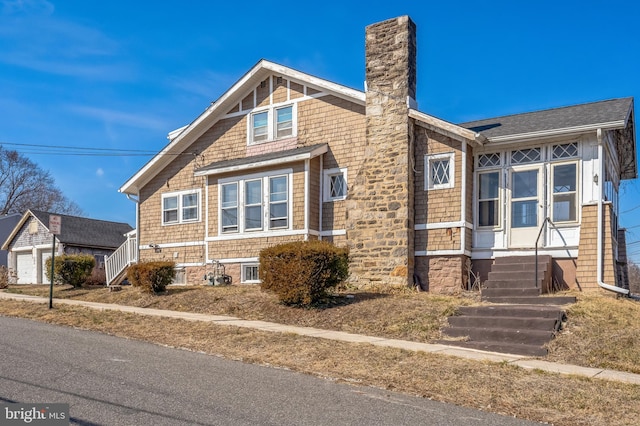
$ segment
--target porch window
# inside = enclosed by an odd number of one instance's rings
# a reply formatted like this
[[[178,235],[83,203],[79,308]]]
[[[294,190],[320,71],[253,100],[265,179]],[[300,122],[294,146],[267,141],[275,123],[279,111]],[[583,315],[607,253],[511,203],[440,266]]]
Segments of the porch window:
[[[577,157],[578,155],[578,147],[577,143],[573,142],[573,143],[554,145],[552,148],[552,159],[561,159]]]
[[[529,149],[526,149],[514,151],[511,152],[511,164],[525,164],[540,161],[541,159],[541,152],[540,148],[533,148]]]
[[[575,222],[577,219],[577,163],[552,165],[553,191],[552,195],[553,197],[552,216],[554,222]]]
[[[425,156],[425,167],[427,172],[426,174],[425,189],[429,190],[438,189],[450,188],[454,187],[454,153],[449,153],[445,154],[434,154]]]
[[[497,227],[499,224],[499,193],[500,171],[492,171],[478,174],[478,226],[483,227]]]
[[[199,211],[200,189],[193,191],[183,191],[175,193],[162,194],[162,221],[163,225],[177,224],[182,223],[195,222],[199,220]]]

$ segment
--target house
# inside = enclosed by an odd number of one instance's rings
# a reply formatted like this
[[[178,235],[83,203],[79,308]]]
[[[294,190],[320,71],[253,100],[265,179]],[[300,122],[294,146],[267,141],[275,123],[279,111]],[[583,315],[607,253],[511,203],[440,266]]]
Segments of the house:
[[[18,213],[13,213],[0,218],[0,241],[4,241],[10,234],[13,230],[16,225],[21,219],[22,215]],[[7,258],[8,251],[4,250],[0,250],[0,266],[8,267]]]
[[[219,262],[236,283],[259,283],[258,256],[262,247],[294,240],[325,239],[351,248],[351,281],[415,285],[435,292],[454,293],[469,287],[474,276],[484,280],[497,257],[534,255],[538,235],[538,251],[552,262],[554,283],[571,288],[605,288],[624,293],[624,231],[618,227],[618,191],[620,180],[637,178],[634,109],[633,98],[615,99],[456,125],[418,110],[416,99],[416,25],[406,15],[366,27],[366,90],[359,91],[262,59],[190,124],[168,134],[169,143],[119,189],[137,204],[137,244],[140,260],[164,259],[176,261],[184,282],[196,283]]]
[[[34,284],[47,283],[45,261],[52,256],[52,245],[54,236],[49,229],[51,213],[34,210],[28,210],[22,216],[4,242],[2,249],[8,251],[8,267],[16,272],[17,284]],[[125,242],[127,233],[133,230],[131,226],[125,223],[112,222],[66,215],[55,214],[61,218],[60,234],[55,236],[55,255],[68,254],[89,254],[96,257],[96,269],[104,269],[104,256],[112,253]]]

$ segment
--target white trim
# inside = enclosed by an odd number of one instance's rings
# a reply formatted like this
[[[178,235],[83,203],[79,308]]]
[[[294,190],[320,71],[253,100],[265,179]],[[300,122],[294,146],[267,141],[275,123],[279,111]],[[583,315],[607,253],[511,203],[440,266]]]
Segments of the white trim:
[[[318,226],[320,235],[320,239],[321,237],[323,229],[323,206],[324,180],[322,176],[319,176],[319,209],[318,207],[319,213],[319,221]],[[320,170],[323,170],[324,162],[324,156],[320,156]]]
[[[460,228],[464,227],[465,228],[473,229],[472,223],[465,221],[459,221],[455,222],[440,222],[424,224],[417,224],[414,226],[414,230],[429,230],[451,228]]]
[[[413,108],[409,108],[409,117],[415,119],[418,125],[435,131],[444,135],[452,137],[458,141],[462,141],[466,140],[473,141],[481,145],[486,142],[486,137],[480,134],[459,126],[421,112]]]
[[[444,256],[461,255],[465,255],[471,257],[471,252],[467,250],[428,250],[426,251],[415,251],[413,255],[417,257],[434,256]]]
[[[455,188],[455,152],[448,152],[450,153],[426,154],[424,158],[425,172],[424,189],[428,191]],[[449,171],[448,182],[444,184],[437,184],[431,185],[430,179],[431,173],[431,161],[441,161],[446,159],[449,163]]]
[[[487,249],[474,249],[471,256],[472,260],[479,259],[493,259],[498,257],[517,256],[530,256],[534,254],[534,249],[493,249],[489,248]],[[556,247],[551,247],[539,248],[538,253],[540,255],[549,255],[558,259],[572,259],[578,257],[578,248],[574,246],[567,247],[563,246],[558,246]]]
[[[462,177],[461,188],[461,213],[460,222],[466,222],[467,204],[466,196],[467,176],[467,144],[466,140],[461,142],[462,154],[462,168],[461,173]],[[465,252],[466,246],[466,228],[461,228],[461,243],[460,250]]]
[[[343,230],[333,230],[321,231],[320,234],[321,237],[330,236],[342,236],[346,235],[346,230],[342,229]]]
[[[304,229],[307,230],[309,229],[310,214],[310,205],[309,207],[310,195],[309,191],[310,183],[309,181],[310,177],[310,161],[308,158],[304,163]],[[289,203],[290,209],[290,217],[293,218],[292,202]],[[293,182],[291,182],[290,194],[293,194]],[[308,234],[305,235],[305,240],[309,239],[308,238]]]
[[[224,241],[231,240],[247,239],[260,238],[271,237],[290,236],[311,234],[313,231],[301,230],[273,230],[275,231],[270,231],[239,233],[233,233],[225,234],[207,238],[206,242]]]
[[[323,187],[323,202],[331,202],[345,200],[348,194],[348,175],[347,177],[348,168],[344,167],[345,168],[337,168],[327,169],[322,171]],[[344,191],[345,191],[344,195],[339,197],[331,197],[331,184],[330,180],[332,176],[337,176],[342,174],[344,181],[345,187]]]
[[[300,154],[296,154],[270,160],[266,160],[257,162],[241,164],[242,165],[231,166],[210,170],[202,170],[194,173],[195,176],[211,176],[225,173],[245,171],[258,168],[267,167],[305,160],[314,158],[327,152],[328,148],[326,144],[317,148],[310,152]]]
[[[611,122],[563,128],[517,134],[492,137],[488,138],[491,143],[500,143],[516,141],[522,141],[547,137],[575,134],[597,131],[600,129],[604,130],[624,128],[625,124],[625,120],[620,120]]]
[[[203,262],[193,262],[189,263],[177,263],[175,266],[175,268],[194,267],[206,266],[207,265]]]
[[[149,244],[140,244],[138,249],[144,249],[167,248],[174,248],[187,247],[202,246],[206,245],[205,241],[191,241],[189,242],[178,242],[174,243],[154,244],[153,243]]]
[[[245,258],[236,258],[216,259],[215,261],[216,261],[222,264],[243,263],[252,263],[259,262],[259,257],[249,257]],[[215,262],[211,259],[207,260],[207,264]]]

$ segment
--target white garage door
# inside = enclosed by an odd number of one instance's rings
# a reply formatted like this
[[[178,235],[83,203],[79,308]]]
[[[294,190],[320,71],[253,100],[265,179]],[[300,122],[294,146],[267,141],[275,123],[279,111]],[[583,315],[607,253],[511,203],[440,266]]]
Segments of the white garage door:
[[[30,284],[35,282],[34,268],[32,252],[26,253],[17,253],[16,258],[17,280],[17,284]]]
[[[51,258],[51,252],[42,252],[41,257],[41,270],[42,274],[41,275],[41,282],[39,283],[49,283],[50,281],[51,280],[47,278],[46,271],[47,273],[46,260],[50,258]]]

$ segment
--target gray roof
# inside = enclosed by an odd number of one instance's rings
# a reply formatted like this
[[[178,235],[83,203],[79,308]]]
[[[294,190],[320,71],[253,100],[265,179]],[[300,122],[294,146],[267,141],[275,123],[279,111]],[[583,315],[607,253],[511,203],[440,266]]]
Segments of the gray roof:
[[[327,145],[323,143],[311,146],[303,147],[282,151],[272,152],[264,154],[253,156],[215,162],[196,170],[196,173],[200,174],[219,169],[249,165],[250,164],[263,162],[273,160],[283,159],[287,157],[303,154],[309,154],[321,147]]]
[[[88,247],[113,248],[117,248],[127,239],[124,235],[133,229],[128,223],[113,222],[86,218],[46,212],[30,210],[44,226],[48,228],[49,224],[49,216],[53,214],[61,217],[61,234],[56,237],[63,244]]]
[[[563,129],[624,121],[628,118],[633,105],[633,97],[601,101],[571,106],[480,120],[459,124],[460,126],[482,134],[489,139],[502,136],[518,135],[535,132]]]

